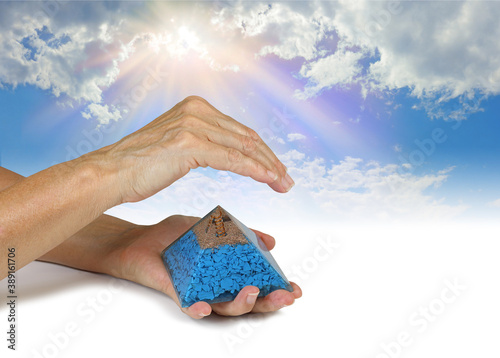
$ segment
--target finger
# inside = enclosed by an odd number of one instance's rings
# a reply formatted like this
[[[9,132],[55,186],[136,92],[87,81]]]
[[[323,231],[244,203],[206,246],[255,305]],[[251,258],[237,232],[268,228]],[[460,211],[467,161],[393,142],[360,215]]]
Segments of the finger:
[[[246,155],[264,165],[267,169],[275,172],[279,175],[283,175],[284,169],[276,167],[276,163],[268,157],[262,147],[253,139],[251,137],[239,134],[220,127],[216,128],[213,126],[209,126],[200,130],[200,134],[204,135],[207,140],[220,145],[236,149]],[[280,191],[286,191],[288,188],[288,184],[285,185],[281,180],[276,182],[281,185]]]
[[[293,289],[294,298],[297,299],[301,297],[302,297],[302,290],[296,283],[292,282],[290,282],[291,285]]]
[[[195,319],[201,319],[205,317],[210,315],[212,313],[212,309],[210,305],[206,302],[202,301],[199,301],[187,308],[181,308],[182,311],[191,317]]]
[[[251,312],[254,307],[256,301],[259,293],[259,289],[254,286],[246,286],[241,290],[233,301],[214,304],[212,306],[213,310],[218,314],[228,316],[236,316]]]
[[[252,139],[255,143],[258,151],[262,153],[277,171],[280,177],[279,183],[287,192],[292,188],[294,184],[293,180],[287,172],[286,166],[281,162],[270,148],[254,130],[240,123],[232,118],[221,113],[222,116],[214,119],[220,126],[244,136]],[[276,184],[270,186],[275,190]]]
[[[277,180],[278,176],[275,172],[268,170],[264,165],[240,152],[237,149],[225,147],[211,142],[202,142],[197,148],[199,151],[194,158],[199,166],[205,167],[208,166],[218,170],[227,170],[237,174],[250,177],[259,182],[270,184],[274,183]],[[284,190],[279,185],[277,191]]]
[[[295,299],[300,298],[302,294],[300,287],[294,283],[291,283],[292,287],[295,291],[291,292],[284,290],[279,290],[271,292],[270,294],[262,298],[259,298],[256,303],[252,312],[259,313],[276,311],[282,308],[292,305],[295,301]]]
[[[257,236],[261,238],[268,250],[272,250],[274,247],[276,243],[275,239],[271,236],[267,234],[261,232],[257,230],[251,229]]]
[[[186,308],[181,306],[181,304],[179,300],[161,259],[159,257],[156,259],[148,262],[149,266],[145,272],[141,272],[137,278],[133,281],[141,283],[142,285],[150,287],[164,293],[173,299],[174,301],[185,314],[195,319],[200,319],[211,314],[212,310],[210,305],[205,302],[198,302]]]
[[[277,174],[279,179],[269,185],[276,191],[281,192],[287,192],[293,185],[293,181],[287,173],[285,168],[270,149],[260,138],[255,132],[229,117],[231,121],[235,123],[235,126],[229,126],[223,123],[221,125],[216,118],[212,118],[214,113],[208,115],[206,111],[202,111],[196,115],[190,114],[177,119],[177,126],[186,127],[193,129],[193,134],[200,136],[216,144],[235,149],[264,165],[267,169]],[[247,132],[237,129],[241,127],[246,128]],[[217,111],[213,108],[212,112]]]
[[[206,101],[204,101],[207,107],[211,109],[211,111],[201,111],[205,118],[210,119],[215,122],[218,126],[251,138],[255,141],[258,147],[273,164],[277,170],[280,177],[280,182],[282,186],[287,188],[286,192],[292,188],[294,184],[292,179],[287,172],[286,166],[280,161],[274,153],[255,131],[232,118],[224,114]],[[275,189],[276,185],[270,186],[277,191],[281,191]]]
[[[202,301],[194,303],[194,304],[188,307],[182,307],[180,302],[169,279],[161,288],[160,291],[166,294],[172,298],[183,312],[189,316],[194,319],[200,319],[205,317],[211,314],[212,310],[211,306],[207,303]]]

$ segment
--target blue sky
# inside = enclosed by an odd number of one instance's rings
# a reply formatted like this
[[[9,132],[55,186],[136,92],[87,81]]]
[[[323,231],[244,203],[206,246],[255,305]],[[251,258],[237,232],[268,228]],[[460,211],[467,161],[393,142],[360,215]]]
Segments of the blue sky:
[[[175,2],[117,3],[92,2],[64,3],[0,3],[0,104],[2,111],[0,142],[1,165],[27,176],[47,167],[111,143],[136,130],[190,94],[201,95],[224,112],[255,129],[287,164],[298,185],[285,197],[251,180],[206,169],[197,170],[146,202],[115,208],[111,212],[141,221],[156,220],[176,212],[203,215],[218,203],[255,221],[262,210],[275,210],[283,220],[291,215],[323,220],[455,219],[478,218],[494,219],[500,213],[499,162],[500,54],[498,17],[500,4],[492,2],[404,2],[394,5],[380,1],[270,3],[248,2],[211,2],[179,4]]]

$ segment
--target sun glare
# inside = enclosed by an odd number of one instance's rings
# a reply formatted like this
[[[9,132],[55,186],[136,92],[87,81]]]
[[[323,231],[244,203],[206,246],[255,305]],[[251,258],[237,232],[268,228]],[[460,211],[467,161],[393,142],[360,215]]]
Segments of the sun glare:
[[[179,40],[179,44],[187,50],[192,49],[196,50],[200,48],[199,47],[200,40],[197,35],[186,27],[184,26],[183,26],[179,28],[178,32]]]

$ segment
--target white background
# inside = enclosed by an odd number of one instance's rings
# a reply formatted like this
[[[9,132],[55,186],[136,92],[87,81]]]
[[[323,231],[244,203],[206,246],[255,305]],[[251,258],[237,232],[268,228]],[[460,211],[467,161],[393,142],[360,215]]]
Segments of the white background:
[[[395,225],[352,225],[291,229],[271,226],[259,229],[275,235],[278,241],[273,254],[290,279],[299,282],[303,289],[303,297],[293,305],[277,313],[229,318],[215,316],[196,321],[182,314],[171,299],[153,290],[121,280],[49,264],[34,262],[17,273],[18,295],[18,350],[13,354],[7,350],[6,338],[1,339],[1,356],[32,357],[115,357],[182,356],[224,357],[234,355],[243,357],[270,356],[307,357],[491,357],[500,355],[498,340],[500,336],[499,226],[478,224],[403,224]],[[447,281],[461,285],[456,294],[446,291],[446,304],[441,297]],[[3,304],[0,313],[2,336],[6,337],[7,321],[7,307]],[[74,336],[65,339],[61,332],[73,325]],[[430,318],[419,317],[420,308],[430,310]],[[97,299],[98,310],[88,307],[88,299]],[[0,281],[2,296],[6,297],[6,280]],[[402,334],[404,346],[394,343]],[[59,338],[59,348],[53,342],[54,336]],[[327,251],[324,246],[325,242],[333,243]]]

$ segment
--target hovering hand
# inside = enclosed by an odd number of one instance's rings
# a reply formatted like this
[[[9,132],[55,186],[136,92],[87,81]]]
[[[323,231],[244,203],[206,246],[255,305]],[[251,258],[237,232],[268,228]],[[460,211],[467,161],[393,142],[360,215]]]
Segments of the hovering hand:
[[[269,185],[273,190],[284,193],[293,186],[293,181],[287,173],[286,168],[256,132],[217,110],[201,97],[190,96],[147,125],[116,143],[90,154],[89,158],[97,159],[102,169],[117,174],[116,188],[121,202],[134,202],[142,200],[165,188],[188,173],[192,169],[209,166],[215,169],[230,171]]]
[[[114,267],[110,273],[115,276],[139,283],[167,294],[181,307],[172,284],[161,258],[160,252],[200,219],[199,218],[176,215],[168,218],[158,224],[151,226],[138,227],[128,231],[124,236],[114,243],[115,248],[110,251],[108,262]],[[271,293],[267,297],[257,298],[260,289],[254,286],[244,287],[233,301],[218,303],[211,305],[205,302],[198,302],[187,308],[181,308],[183,312],[196,319],[209,315],[213,311],[221,315],[235,316],[251,312],[266,312],[275,311],[283,307],[293,304],[295,299],[301,297],[301,289],[294,283],[290,283],[295,291],[278,290]],[[270,251],[274,246],[275,242],[273,237],[255,230],[253,231],[261,238]]]

